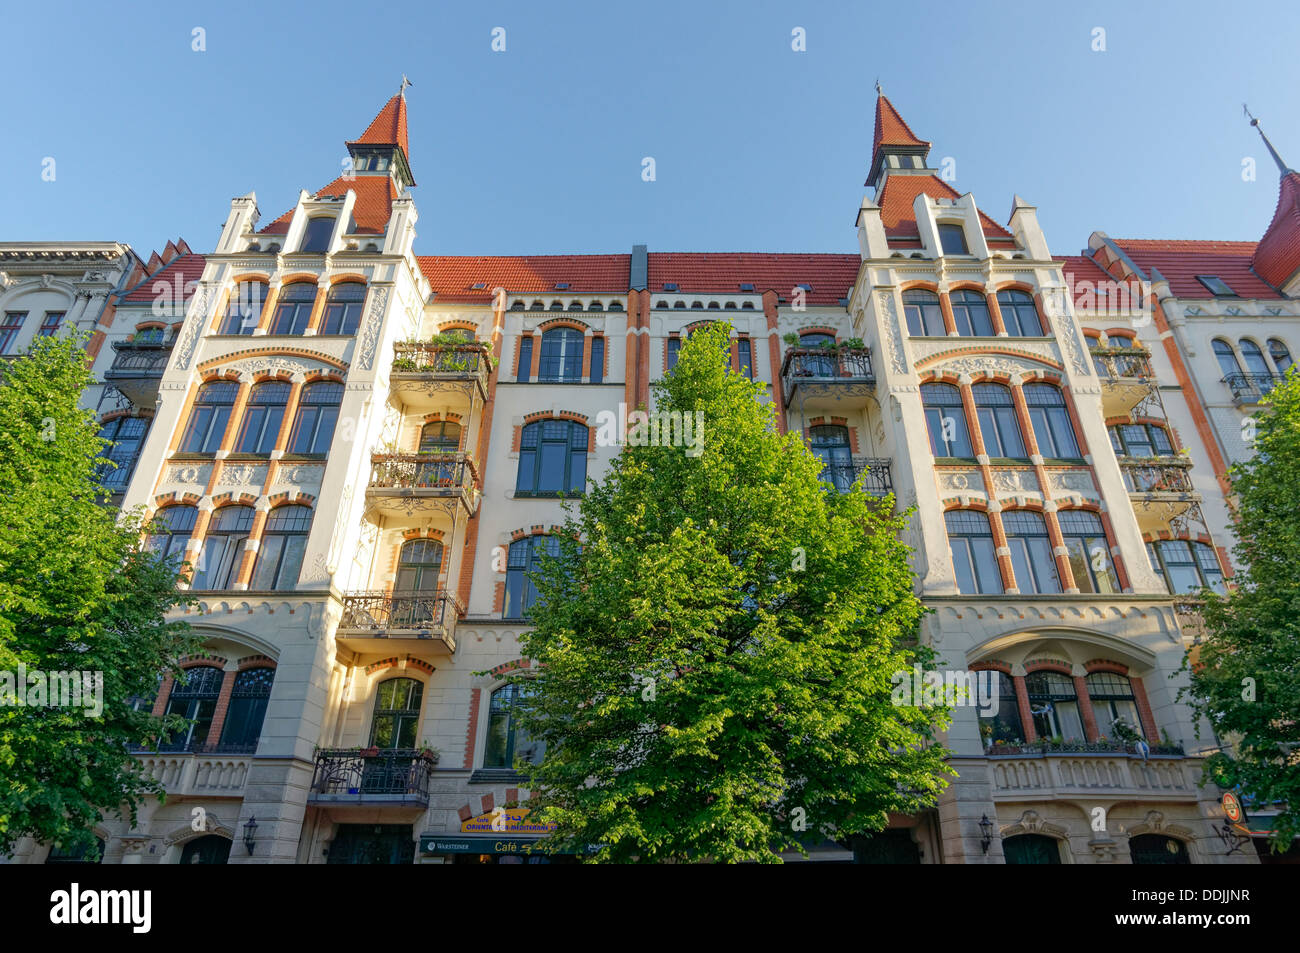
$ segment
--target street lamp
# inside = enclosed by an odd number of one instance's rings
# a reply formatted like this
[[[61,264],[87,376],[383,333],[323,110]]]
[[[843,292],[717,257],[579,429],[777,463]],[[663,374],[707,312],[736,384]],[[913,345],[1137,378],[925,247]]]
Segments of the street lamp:
[[[258,825],[255,817],[250,817],[244,826],[244,842],[249,855],[253,855],[255,844],[255,838]]]
[[[987,853],[992,842],[993,824],[989,819],[985,813],[978,824],[981,831],[981,845],[983,853]]]

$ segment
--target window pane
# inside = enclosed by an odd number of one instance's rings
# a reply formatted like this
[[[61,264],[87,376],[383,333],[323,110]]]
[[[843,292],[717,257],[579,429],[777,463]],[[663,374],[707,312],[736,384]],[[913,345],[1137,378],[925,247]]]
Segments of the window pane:
[[[532,337],[528,336],[521,340],[519,356],[517,382],[528,382],[530,378],[533,342]]]
[[[560,442],[548,441],[543,443],[540,449],[541,453],[537,492],[556,492],[565,488],[564,477],[565,460],[567,455],[567,446]]]
[[[604,357],[605,342],[603,337],[594,337],[592,341],[591,354],[590,383],[603,383]]]

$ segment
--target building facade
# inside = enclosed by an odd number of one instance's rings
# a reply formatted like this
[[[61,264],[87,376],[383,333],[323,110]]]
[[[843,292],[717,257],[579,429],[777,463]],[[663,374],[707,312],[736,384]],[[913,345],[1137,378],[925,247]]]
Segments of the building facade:
[[[917,511],[908,531],[920,595],[933,610],[921,632],[948,670],[983,672],[999,702],[992,713],[960,706],[946,739],[957,775],[933,812],[894,820],[880,837],[814,850],[818,859],[937,863],[1250,863],[1256,851],[1224,837],[1215,789],[1198,787],[1200,755],[1218,744],[1177,699],[1183,655],[1198,631],[1190,590],[1231,580],[1225,467],[1248,451],[1241,420],[1296,347],[1292,203],[1261,243],[1139,243],[1093,234],[1086,255],[1053,256],[1031,205],[1017,197],[1001,225],[928,166],[928,148],[881,94],[855,254],[657,254],[479,257],[417,256],[405,95],[399,93],[349,147],[352,169],[265,225],[253,193],[234,199],[216,249],[200,256],[179,245],[123,287],[104,335],[115,355],[99,372],[105,425],[134,420],[118,501],[157,516],[166,527],[152,545],[191,563],[194,604],[184,615],[206,641],[179,685],[167,678],[147,705],[194,719],[188,734],[138,756],[170,797],[144,806],[134,827],[109,816],[98,830],[107,863],[537,861],[530,828],[514,760],[541,752],[512,722],[506,674],[529,665],[518,647],[532,593],[527,574],[563,516],[559,497],[600,476],[618,449],[597,439],[597,416],[652,405],[651,382],[671,371],[683,339],[707,321],[731,323],[731,368],[766,384],[781,426],[801,431],[824,462],[828,492],[861,483]],[[42,863],[52,848],[27,841],[13,859]],[[1283,202],[1295,203],[1300,177],[1284,168]]]

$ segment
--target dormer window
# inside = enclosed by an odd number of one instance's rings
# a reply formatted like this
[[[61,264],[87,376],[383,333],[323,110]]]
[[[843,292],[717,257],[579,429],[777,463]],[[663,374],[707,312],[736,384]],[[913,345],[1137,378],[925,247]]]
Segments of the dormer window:
[[[310,219],[307,224],[300,250],[301,252],[324,253],[328,251],[336,220],[330,216],[321,216]]]
[[[1197,278],[1204,287],[1217,297],[1237,297],[1236,293],[1220,277],[1211,275],[1196,275]]]
[[[970,255],[962,224],[938,224],[938,230],[942,254],[947,255]]]

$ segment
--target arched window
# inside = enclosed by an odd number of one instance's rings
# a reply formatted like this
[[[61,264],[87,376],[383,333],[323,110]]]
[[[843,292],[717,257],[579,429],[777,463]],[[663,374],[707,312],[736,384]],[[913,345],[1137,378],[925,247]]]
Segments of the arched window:
[[[1086,683],[1098,731],[1109,740],[1121,740],[1124,736],[1124,729],[1117,726],[1117,722],[1141,735],[1143,731],[1136,703],[1136,699],[1129,679],[1122,675],[1106,672],[1094,672],[1087,676]]]
[[[331,381],[316,381],[303,388],[295,416],[293,428],[289,443],[289,452],[297,454],[324,454],[328,452],[333,437],[343,393],[343,384]]]
[[[178,568],[184,557],[186,548],[197,519],[198,509],[191,505],[176,504],[160,509],[155,516],[154,532],[147,541],[147,549],[163,560],[174,562]]]
[[[508,552],[503,619],[526,619],[528,609],[534,604],[538,595],[535,585],[528,574],[536,572],[540,567],[543,554],[553,557],[560,556],[559,540],[552,536],[536,535],[512,542]]]
[[[235,446],[235,452],[265,455],[275,449],[292,385],[283,381],[266,381],[255,385],[252,389],[244,412],[240,433]]]
[[[1069,676],[1058,672],[1046,671],[1037,671],[1028,674],[1025,678],[1031,717],[1038,737],[1044,740],[1054,739],[1086,741],[1073,679]]]
[[[255,750],[259,740],[274,679],[274,669],[270,667],[254,667],[239,672],[235,679],[219,743],[227,750]]]
[[[1061,510],[1057,514],[1076,587],[1083,593],[1118,593],[1119,585],[1108,543],[1100,517],[1094,512],[1083,510]]]
[[[273,335],[301,335],[308,326],[318,290],[316,284],[309,282],[295,282],[281,288],[277,301],[276,308],[268,332]]]
[[[349,335],[355,334],[359,325],[366,294],[366,285],[355,282],[340,282],[330,289],[325,308],[320,333],[328,335],[334,334]]]
[[[904,313],[909,334],[913,336],[947,336],[938,295],[930,291],[919,289],[914,289],[903,292]]]
[[[1174,838],[1158,834],[1145,834],[1131,837],[1129,843],[1132,864],[1154,864],[1189,865],[1191,862],[1185,843]]]
[[[1267,343],[1269,353],[1278,372],[1284,375],[1294,362],[1285,343],[1278,339],[1270,338]]]
[[[985,706],[979,709],[981,735],[987,746],[996,743],[1013,744],[1022,742],[1023,729],[1019,714],[1019,704],[1014,681],[1010,675],[994,670],[979,673],[976,678],[988,678],[992,681],[990,697],[997,700],[996,708],[989,712]]]
[[[970,289],[951,292],[950,299],[957,331],[961,336],[994,336],[994,330],[987,300],[982,293]]]
[[[932,453],[936,457],[974,458],[974,454],[971,443],[961,393],[957,387],[946,383],[931,383],[921,385],[922,400]]]
[[[1149,423],[1111,426],[1108,430],[1113,448],[1117,455],[1135,457],[1169,456],[1174,453],[1172,442],[1166,429],[1160,425]]]
[[[336,218],[329,216],[318,216],[308,220],[300,248],[300,252],[323,253],[328,252],[330,243],[336,222]]]
[[[419,444],[419,453],[454,453],[459,450],[462,429],[460,424],[453,421],[433,421],[422,426]]]
[[[377,688],[370,740],[372,746],[388,749],[413,749],[416,744],[423,690],[423,683],[410,678],[398,677],[388,679],[380,683]]]
[[[1025,385],[1023,390],[1032,427],[1040,454],[1047,459],[1076,459],[1080,456],[1078,444],[1063,393],[1053,385],[1045,383],[1031,383]]]
[[[1152,568],[1162,580],[1171,594],[1188,594],[1206,586],[1221,594],[1225,590],[1223,572],[1213,547],[1200,541],[1178,540],[1163,540],[1146,545]]]
[[[100,483],[107,489],[115,491],[125,489],[138,458],[149,424],[148,419],[123,415],[104,424],[98,436],[110,442],[101,452],[102,458],[114,465],[101,465],[97,472]]]
[[[213,834],[202,836],[186,842],[182,850],[180,864],[186,864],[223,865],[227,863],[232,843],[229,839]]]
[[[1003,839],[1002,843],[1005,861],[1008,865],[1015,864],[1050,865],[1062,863],[1059,842],[1045,835],[1035,834],[1022,834]]]
[[[830,483],[840,492],[850,491],[856,477],[854,469],[850,439],[848,429],[841,425],[819,425],[810,428],[809,436],[812,452],[825,463],[820,479]]]
[[[553,328],[542,334],[538,380],[542,381],[555,382],[581,382],[584,347],[584,335],[582,331],[571,328]]]
[[[171,690],[164,715],[176,715],[191,720],[189,724],[177,730],[159,748],[164,751],[187,751],[204,744],[212,724],[224,676],[223,670],[217,666],[201,665],[188,668],[185,672],[185,680],[175,682]]]
[[[1225,377],[1241,374],[1241,368],[1231,344],[1225,340],[1217,338],[1212,341],[1213,350]]]
[[[940,241],[941,250],[943,255],[968,255],[969,251],[965,236],[964,229],[961,224],[938,224],[937,228]]]
[[[1017,585],[1021,593],[1056,593],[1062,591],[1045,521],[1038,512],[1024,510],[1004,511],[1002,517]]]
[[[244,546],[254,521],[255,511],[251,506],[236,505],[224,507],[215,511],[205,537],[190,587],[196,590],[226,590],[235,580],[242,557]]]
[[[1251,339],[1241,338],[1239,342],[1240,351],[1248,372],[1252,374],[1260,375],[1266,378],[1272,376],[1272,372],[1259,346]]]
[[[201,386],[191,411],[189,421],[179,447],[180,452],[214,453],[220,448],[235,401],[239,386],[235,381],[211,381]]]
[[[1022,290],[1007,290],[998,293],[997,298],[1007,332],[1012,336],[1042,336],[1044,332],[1039,314],[1032,296]]]
[[[945,523],[959,592],[963,594],[998,594],[1004,591],[990,524],[986,515],[975,510],[954,510],[945,513]]]
[[[218,329],[218,334],[229,335],[251,335],[260,322],[262,308],[267,296],[268,286],[265,282],[247,281],[238,283],[231,291],[225,314]]]
[[[824,356],[815,354],[802,358],[801,369],[805,375],[816,377],[833,377],[838,376],[834,359],[828,355]],[[817,349],[827,347],[836,343],[833,335],[821,332],[800,333],[799,339],[801,348],[810,349]]]
[[[544,420],[529,424],[522,428],[516,493],[530,495],[553,495],[563,493],[581,493],[585,490],[588,438],[588,427],[576,422],[567,420]]]
[[[1028,459],[1016,414],[1011,392],[1007,387],[993,383],[981,383],[973,386],[972,391],[985,450],[990,457],[1001,458]]]
[[[394,628],[416,628],[427,625],[440,618],[437,596],[444,551],[441,542],[431,539],[414,539],[404,543],[400,551],[396,577],[393,590],[393,606],[389,624]]]
[[[489,706],[488,730],[484,758],[484,767],[512,769],[518,761],[535,764],[542,760],[545,750],[545,742],[531,738],[518,722],[517,709],[527,697],[527,689],[514,683],[497,688],[492,694]]]
[[[306,505],[291,504],[278,507],[270,511],[258,551],[250,585],[254,591],[292,590],[297,584],[313,515],[312,509]]]

